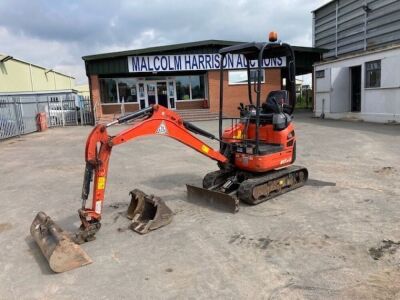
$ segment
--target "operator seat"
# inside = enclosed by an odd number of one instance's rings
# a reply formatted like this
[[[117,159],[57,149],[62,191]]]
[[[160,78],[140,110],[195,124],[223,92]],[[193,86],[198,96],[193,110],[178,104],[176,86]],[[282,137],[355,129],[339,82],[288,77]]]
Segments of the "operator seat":
[[[277,113],[277,114],[281,113],[280,105],[282,108],[282,104],[284,104],[288,103],[288,92],[285,90],[278,90],[274,91],[271,91],[268,95],[265,102],[262,105],[262,112],[266,114],[269,113]]]
[[[284,105],[288,103],[288,91],[284,90],[277,90],[275,91],[271,91],[268,95],[266,101],[262,105],[261,115],[272,115],[272,123],[274,126],[274,130],[279,131],[285,129],[290,123],[292,119],[285,111]]]

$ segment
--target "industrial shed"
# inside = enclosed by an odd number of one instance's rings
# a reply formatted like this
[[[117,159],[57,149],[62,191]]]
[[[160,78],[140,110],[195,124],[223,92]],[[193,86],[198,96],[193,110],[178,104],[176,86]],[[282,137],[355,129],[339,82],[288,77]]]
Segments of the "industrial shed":
[[[327,50],[323,55],[324,60],[314,65],[315,115],[332,118],[348,118],[376,122],[400,122],[400,1],[392,0],[334,0],[313,11],[313,46],[323,48]]]

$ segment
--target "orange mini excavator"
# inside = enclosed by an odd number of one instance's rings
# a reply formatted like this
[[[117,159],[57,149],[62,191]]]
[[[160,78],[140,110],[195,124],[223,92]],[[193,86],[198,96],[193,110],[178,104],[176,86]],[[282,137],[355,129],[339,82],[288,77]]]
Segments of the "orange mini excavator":
[[[194,149],[199,153],[217,161],[219,170],[204,175],[203,187],[187,186],[189,199],[203,199],[217,206],[221,206],[232,212],[239,211],[239,199],[250,204],[257,204],[283,193],[302,186],[308,178],[307,168],[292,165],[296,158],[296,138],[292,118],[295,102],[295,60],[294,53],[290,45],[278,41],[276,33],[271,33],[268,43],[246,43],[220,49],[221,63],[228,55],[242,55],[246,61],[248,82],[248,104],[239,106],[240,118],[223,118],[223,106],[224,98],[223,91],[224,63],[220,64],[220,86],[219,133],[218,137],[182,119],[177,113],[159,105],[154,105],[131,114],[126,115],[106,125],[98,124],[87,137],[85,156],[86,164],[84,175],[82,194],[82,206],[78,213],[82,223],[79,230],[72,238],[60,228],[43,211],[37,215],[31,227],[31,233],[55,272],[62,272],[92,262],[78,244],[94,239],[96,233],[100,228],[100,223],[107,179],[109,160],[112,148],[142,136],[155,135],[170,137]],[[284,57],[286,64],[286,90],[272,91],[262,102],[261,95],[261,73],[265,60]],[[133,209],[140,207],[138,215],[149,214],[143,203],[150,203],[156,208],[152,216],[147,216],[147,221],[143,221],[145,228],[141,233],[148,232],[149,219],[155,219],[153,229],[166,224],[171,220],[171,212],[160,200],[148,199],[146,195],[139,197],[137,192],[133,197],[135,201]],[[130,127],[113,136],[107,134],[107,128],[115,124],[121,124],[131,122]],[[219,141],[219,149],[215,150],[193,134]],[[86,203],[90,193],[90,185],[93,180],[92,201],[88,207]],[[256,76],[251,76],[251,66],[255,66]],[[232,125],[223,131],[223,121]],[[158,213],[157,205],[163,211]]]

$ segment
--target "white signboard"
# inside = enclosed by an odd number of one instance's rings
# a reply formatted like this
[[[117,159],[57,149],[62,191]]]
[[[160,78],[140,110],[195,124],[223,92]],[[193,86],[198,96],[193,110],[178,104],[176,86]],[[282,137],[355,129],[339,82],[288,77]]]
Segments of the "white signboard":
[[[216,70],[220,68],[221,58],[220,54],[190,54],[186,55],[169,55],[147,56],[129,56],[128,59],[129,72],[155,72],[178,71]],[[247,62],[243,55],[233,54],[227,54],[223,62],[224,69],[243,69],[247,68]],[[267,58],[263,60],[262,65],[265,68],[278,68],[286,66],[286,57],[279,57],[275,58]],[[250,62],[251,69],[258,66],[258,61],[255,60]]]

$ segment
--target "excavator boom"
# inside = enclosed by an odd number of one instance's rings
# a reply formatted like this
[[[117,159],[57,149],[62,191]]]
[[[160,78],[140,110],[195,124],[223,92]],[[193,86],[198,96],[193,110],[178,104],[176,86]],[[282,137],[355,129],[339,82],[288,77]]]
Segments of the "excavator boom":
[[[31,226],[31,233],[49,263],[51,269],[55,272],[64,272],[91,263],[90,259],[78,244],[93,240],[96,233],[101,227],[101,218],[107,180],[108,166],[112,148],[118,145],[142,136],[155,135],[170,137],[180,142],[202,154],[218,162],[223,166],[229,167],[229,159],[192,134],[193,133],[199,134],[211,139],[219,140],[213,135],[188,122],[183,121],[178,114],[159,105],[154,105],[150,107],[122,117],[107,125],[100,124],[94,127],[87,139],[85,151],[85,159],[86,163],[82,191],[82,206],[78,211],[81,222],[80,230],[72,236],[66,233],[49,217],[43,211],[37,215]],[[127,215],[132,221],[131,229],[143,234],[167,224],[171,222],[173,213],[159,197],[149,196],[138,190],[131,191],[132,198]],[[107,127],[128,122],[133,121],[131,126],[114,136],[108,134]],[[87,203],[92,183],[92,200],[88,208]]]
[[[97,125],[93,130],[89,136],[86,145],[85,157],[86,163],[85,177],[83,186],[81,220],[83,216],[86,221],[100,220],[106,186],[109,160],[112,148],[117,145],[121,144],[142,136],[159,135],[172,138],[180,142],[202,154],[222,164],[229,165],[228,158],[205,143],[191,133],[191,131],[211,139],[217,139],[215,136],[203,130],[188,122],[183,121],[178,114],[159,105],[154,106],[124,117],[118,120],[118,123],[123,123],[141,118],[139,121],[133,123],[131,127],[114,136],[108,136],[106,125]],[[92,203],[90,208],[86,208],[86,203],[89,193],[90,183],[92,179],[91,176],[94,176],[92,198]]]

